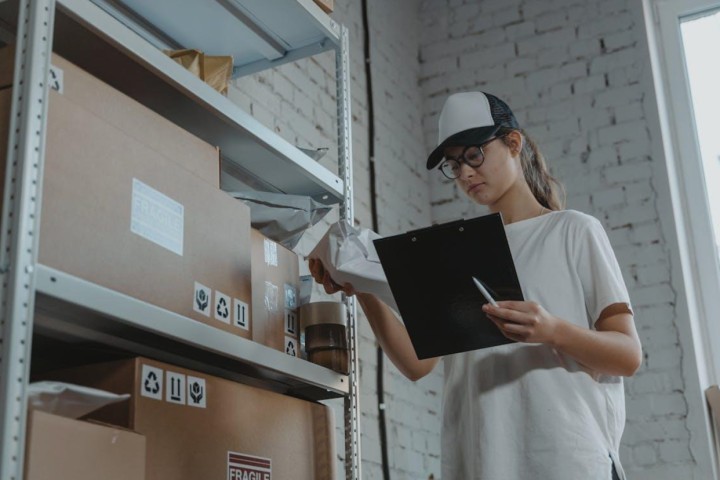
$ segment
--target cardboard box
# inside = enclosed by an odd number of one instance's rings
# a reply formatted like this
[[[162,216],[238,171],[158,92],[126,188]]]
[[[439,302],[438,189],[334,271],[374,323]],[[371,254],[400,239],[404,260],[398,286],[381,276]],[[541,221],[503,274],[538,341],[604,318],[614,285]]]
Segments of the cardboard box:
[[[115,427],[96,424],[63,417],[39,411],[31,411],[28,416],[26,457],[25,464],[25,480],[96,480],[100,478],[107,480],[145,480],[145,439],[142,435]]]
[[[298,399],[142,358],[92,365],[46,374],[46,378],[89,386],[117,393],[130,393],[132,397],[129,402],[111,405],[90,414],[90,418],[130,428],[145,435],[147,443],[147,462],[146,479],[151,480],[240,480],[247,479],[270,480],[275,479],[322,480],[335,478],[334,423],[331,409],[327,406]]]
[[[252,280],[252,316],[253,322],[252,339],[267,346],[287,353],[293,356],[302,357],[299,342],[298,306],[299,280],[299,267],[297,254],[268,238],[253,228],[251,232],[252,254],[251,274]]]
[[[219,158],[217,149],[195,138],[84,72],[55,56],[52,61],[63,68],[63,92],[51,90],[49,101],[39,247],[40,263],[246,338],[250,338],[250,223],[249,208],[218,189]],[[4,178],[10,104],[12,89],[0,90],[0,170]]]
[[[317,5],[326,13],[332,13],[334,8],[334,0],[314,0]]]
[[[51,86],[60,88],[63,98],[81,108],[88,115],[97,117],[134,140],[161,154],[213,186],[219,187],[220,177],[220,168],[218,155],[210,151],[213,147],[190,133],[71,63],[56,54],[52,54],[51,61],[53,69],[50,76],[54,79]],[[0,89],[12,86],[14,66],[14,44],[0,49]],[[59,90],[53,90],[50,96],[56,96]]]

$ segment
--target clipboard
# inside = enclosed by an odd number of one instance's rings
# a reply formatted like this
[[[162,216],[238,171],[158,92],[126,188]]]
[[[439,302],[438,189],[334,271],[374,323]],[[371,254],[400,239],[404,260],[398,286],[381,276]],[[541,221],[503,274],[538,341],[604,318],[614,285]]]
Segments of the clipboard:
[[[501,214],[494,213],[469,220],[461,220],[413,231],[407,233],[375,240],[374,244],[391,290],[418,357],[424,359],[511,343],[482,311],[482,306],[487,302],[473,282],[472,277],[477,277],[496,300],[524,300],[523,294],[506,236]]]

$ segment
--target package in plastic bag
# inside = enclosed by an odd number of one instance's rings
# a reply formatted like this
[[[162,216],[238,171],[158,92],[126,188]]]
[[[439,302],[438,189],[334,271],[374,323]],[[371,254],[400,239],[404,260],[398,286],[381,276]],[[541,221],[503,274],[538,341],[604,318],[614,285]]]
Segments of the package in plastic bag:
[[[319,203],[307,196],[290,195],[255,191],[228,193],[234,197],[245,202],[251,209],[251,225],[265,236],[289,249],[293,249],[297,244],[305,231],[314,225],[332,210],[332,206]]]
[[[355,291],[373,294],[397,312],[398,309],[384,273],[383,269],[372,241],[383,237],[368,229],[357,229],[342,220],[332,225],[317,245],[308,256],[309,259],[319,259],[334,281],[341,285],[348,283],[354,286]]]
[[[189,71],[208,84],[223,95],[227,94],[228,85],[232,76],[233,66],[233,61],[232,56],[218,56],[206,55],[201,51],[194,49],[184,49],[180,50],[169,50],[165,51],[166,55],[185,67]]]
[[[74,419],[79,418],[91,412],[110,404],[119,402],[130,398],[130,394],[116,394],[96,389],[63,382],[49,381],[32,382],[28,387],[28,404],[30,408]]]

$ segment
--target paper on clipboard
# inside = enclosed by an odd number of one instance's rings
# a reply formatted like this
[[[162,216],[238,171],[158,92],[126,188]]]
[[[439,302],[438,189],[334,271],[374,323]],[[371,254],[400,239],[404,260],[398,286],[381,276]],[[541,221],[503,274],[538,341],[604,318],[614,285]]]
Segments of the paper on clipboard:
[[[373,241],[383,237],[368,229],[357,229],[345,222],[341,221],[332,225],[317,245],[308,256],[309,259],[319,259],[334,281],[339,284],[351,283],[356,291],[373,294],[397,312],[398,308],[389,286],[374,245]]]

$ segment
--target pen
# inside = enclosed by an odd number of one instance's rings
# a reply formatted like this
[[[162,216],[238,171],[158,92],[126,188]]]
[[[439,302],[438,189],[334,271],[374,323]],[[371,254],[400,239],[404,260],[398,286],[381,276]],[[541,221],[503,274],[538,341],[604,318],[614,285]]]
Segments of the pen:
[[[494,299],[493,298],[484,286],[481,281],[480,281],[475,277],[473,276],[472,278],[474,282],[478,289],[488,302],[492,305],[496,307],[498,306]]]

